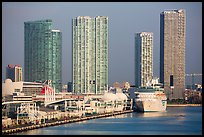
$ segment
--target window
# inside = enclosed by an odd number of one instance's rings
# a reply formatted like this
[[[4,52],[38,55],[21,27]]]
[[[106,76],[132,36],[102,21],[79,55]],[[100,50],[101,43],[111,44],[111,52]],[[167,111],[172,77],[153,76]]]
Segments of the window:
[[[16,89],[13,91],[17,92],[20,92],[20,89]]]

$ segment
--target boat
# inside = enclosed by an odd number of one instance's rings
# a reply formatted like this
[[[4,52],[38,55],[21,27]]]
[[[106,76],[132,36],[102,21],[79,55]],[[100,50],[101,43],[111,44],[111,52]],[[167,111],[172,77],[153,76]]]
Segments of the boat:
[[[157,84],[153,84],[150,86],[139,87],[136,91],[135,94],[135,111],[142,112],[151,112],[166,111],[167,103],[167,98],[164,92],[164,89],[160,83],[155,83]]]

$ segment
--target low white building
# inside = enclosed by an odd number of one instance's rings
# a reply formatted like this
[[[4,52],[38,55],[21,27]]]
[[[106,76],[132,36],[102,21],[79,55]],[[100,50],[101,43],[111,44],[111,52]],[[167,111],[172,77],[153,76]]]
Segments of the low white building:
[[[10,79],[6,79],[4,83],[2,83],[2,97],[4,97],[8,95],[13,95],[14,92],[18,92],[22,91],[23,87],[23,82],[22,81],[20,82],[12,82],[12,80]]]
[[[24,93],[25,97],[26,95],[28,96],[37,95],[41,93],[43,86],[43,84],[42,83],[32,82],[26,82],[22,81],[18,82],[12,82],[12,80],[10,79],[6,79],[4,83],[2,83],[2,97],[9,95],[13,95],[14,92],[19,92]]]

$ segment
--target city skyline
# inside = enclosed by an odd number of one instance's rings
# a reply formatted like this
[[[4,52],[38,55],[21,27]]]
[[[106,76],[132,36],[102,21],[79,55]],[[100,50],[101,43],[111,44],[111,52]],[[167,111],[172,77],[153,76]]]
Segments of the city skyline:
[[[23,22],[31,20],[52,19],[56,28],[62,31],[63,34],[62,39],[62,79],[62,83],[65,84],[72,79],[71,71],[72,67],[71,32],[71,19],[76,16],[80,16],[84,15],[93,17],[98,15],[107,16],[109,17],[109,79],[109,85],[112,85],[116,81],[120,82],[127,81],[133,84],[134,80],[134,33],[142,31],[149,31],[154,33],[153,64],[154,76],[159,77],[159,46],[160,44],[159,39],[160,35],[159,22],[160,21],[159,17],[160,13],[166,9],[185,9],[187,14],[186,19],[187,24],[186,27],[186,73],[202,73],[202,23],[202,2],[192,2],[178,3],[180,2],[170,3],[167,2],[163,3],[159,2],[139,3],[135,2],[131,3],[122,3],[118,2],[108,3],[75,3],[71,2],[65,3],[21,3],[8,3],[4,2],[2,5],[2,35],[3,43],[2,50],[2,79],[5,79],[5,69],[8,64],[19,64],[23,66],[23,73],[24,71],[23,56],[24,48],[24,43],[23,39],[24,35],[23,31]],[[14,54],[16,49],[19,49],[18,54]],[[76,7],[80,7],[80,11],[76,11]]]

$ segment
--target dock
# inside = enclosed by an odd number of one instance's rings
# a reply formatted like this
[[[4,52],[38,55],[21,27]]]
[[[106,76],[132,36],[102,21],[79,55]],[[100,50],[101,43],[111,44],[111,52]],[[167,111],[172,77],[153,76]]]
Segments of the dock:
[[[167,107],[182,107],[193,106],[191,107],[196,106],[202,106],[202,104],[167,104]]]
[[[94,115],[83,117],[74,118],[70,119],[67,119],[59,121],[60,120],[47,123],[40,124],[36,125],[32,125],[24,127],[20,127],[9,129],[2,130],[2,135],[15,133],[20,132],[31,130],[32,130],[45,127],[60,125],[70,123],[78,122],[88,120],[99,118],[108,117],[112,116],[119,115],[127,113],[130,113],[134,111],[132,110],[124,110],[126,111],[122,111],[116,112],[106,113]]]

